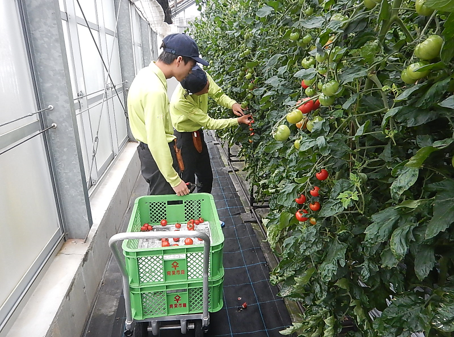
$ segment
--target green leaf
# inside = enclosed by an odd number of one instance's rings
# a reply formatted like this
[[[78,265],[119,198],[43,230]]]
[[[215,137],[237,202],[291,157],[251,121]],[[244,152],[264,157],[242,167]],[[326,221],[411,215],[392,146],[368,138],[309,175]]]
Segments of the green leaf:
[[[295,215],[288,212],[283,212],[280,214],[279,223],[279,229],[282,230],[287,227],[288,227],[290,221],[294,216]]]
[[[381,267],[384,268],[392,269],[392,268],[396,267],[399,262],[394,255],[391,250],[390,247],[387,247],[382,251],[381,256]]]
[[[275,88],[280,87],[280,86],[283,81],[277,76],[273,76],[265,81],[265,83],[269,84]]]
[[[430,8],[435,9],[439,11],[449,12],[453,12],[454,10],[454,0],[427,0],[425,3],[426,6]]]
[[[344,208],[341,201],[339,200],[331,200],[331,199],[323,203],[323,206],[320,211],[318,215],[321,217],[329,217],[340,214],[344,209]]]
[[[385,128],[389,119],[392,117],[393,117],[403,108],[401,105],[400,107],[396,107],[389,110],[388,110],[383,118],[381,128],[382,126],[382,130],[385,130]]]
[[[324,25],[325,21],[323,17],[322,17],[314,16],[316,17],[312,17],[309,19],[299,21],[299,26],[309,29],[317,28],[321,28]]]
[[[259,62],[258,61],[255,61],[251,62],[246,62],[246,67],[249,68],[253,68],[257,66],[258,64],[259,66]]]
[[[390,241],[390,248],[393,254],[399,261],[403,259],[407,252],[409,247],[409,242],[411,235],[410,236],[412,229],[417,225],[410,223],[399,227],[392,233]]]
[[[454,332],[454,295],[451,289],[451,292],[444,296],[442,300],[438,306],[435,310],[435,314],[432,320],[432,324],[437,330],[448,333],[449,332]]]
[[[419,174],[419,169],[411,167],[405,167],[401,172],[397,178],[395,179],[390,188],[391,196],[394,201],[398,201],[401,195],[407,190],[414,185],[418,178]]]
[[[276,141],[272,141],[265,146],[264,151],[266,153],[272,153],[282,148],[283,146],[283,142]]]
[[[297,194],[298,187],[299,185],[291,183],[287,183],[283,189],[281,189],[279,195],[277,199],[277,202],[282,205],[287,207],[291,207],[294,206],[295,202],[295,197]]]
[[[299,277],[295,277],[295,280],[298,286],[303,286],[309,283],[310,280],[312,276],[316,271],[316,267],[312,267],[304,271],[303,275],[302,275]]]
[[[316,74],[316,72],[315,68],[307,68],[309,69],[304,69],[300,70],[294,74],[294,77],[301,79],[309,79],[313,78]]]
[[[319,267],[319,271],[321,279],[326,282],[331,280],[337,273],[338,265],[343,266],[345,265],[345,255],[347,247],[347,244],[340,242],[336,239],[328,246],[327,254],[323,262]]]
[[[340,179],[336,181],[331,191],[330,198],[331,199],[337,199],[340,193],[351,190],[354,190],[354,185],[350,180],[344,179]]]
[[[337,286],[342,289],[349,290],[349,280],[346,278],[342,278],[338,280],[335,284]]]
[[[433,184],[429,186],[429,190],[433,190],[437,191],[434,202],[433,212],[433,216],[429,223],[427,228],[425,237],[428,239],[435,237],[439,233],[445,230],[454,223],[454,180],[446,180],[441,182]]]
[[[418,245],[415,254],[414,270],[416,275],[420,281],[424,280],[430,272],[434,267],[436,262],[435,258],[434,247],[426,245]]]
[[[365,123],[358,128],[356,134],[355,133],[354,139],[356,140],[361,136],[367,131],[368,127],[370,124],[370,120],[367,120]]]
[[[416,209],[421,206],[426,204],[426,203],[430,201],[427,199],[421,199],[417,200],[407,200],[396,206],[395,207],[396,209],[403,208]]]
[[[359,96],[359,94],[355,93],[357,94],[354,94],[350,97],[348,99],[342,106],[342,107],[344,110],[348,110],[351,106],[353,104],[356,102]]]
[[[359,66],[349,68],[344,71],[339,77],[341,82],[344,83],[349,83],[353,81],[358,78],[366,76],[368,72],[367,69]]]
[[[398,96],[395,100],[397,102],[403,101],[409,98],[413,92],[414,92],[427,85],[425,84],[417,84],[407,89]]]
[[[439,106],[451,109],[454,109],[454,95],[452,95],[450,96],[440,103],[439,102]]]
[[[265,5],[257,11],[256,15],[259,17],[265,17],[271,14],[274,10],[272,7],[268,6]]]
[[[420,149],[417,152],[414,156],[412,156],[405,166],[411,168],[417,168],[419,169],[431,153],[438,150],[432,146],[428,146]]]
[[[296,183],[303,184],[308,180],[308,177],[303,177],[301,178],[295,178],[294,180]]]
[[[433,105],[439,102],[442,96],[444,95],[449,84],[450,78],[446,78],[445,80],[439,81],[432,85],[416,103],[415,106],[419,107],[423,109],[427,109]]]
[[[438,112],[427,109],[419,109],[412,106],[403,106],[399,111],[395,118],[398,121],[405,124],[408,127],[412,127],[421,125],[426,124],[438,118],[439,117]]]
[[[399,218],[398,212],[392,207],[389,207],[381,211],[372,215],[372,221],[374,222],[365,229],[366,236],[365,237],[365,243],[370,246],[389,240],[389,238],[393,230],[393,228]]]
[[[441,59],[444,63],[448,64],[454,56],[454,41],[451,39],[447,40],[445,40],[442,46],[441,52],[440,53],[440,57]]]

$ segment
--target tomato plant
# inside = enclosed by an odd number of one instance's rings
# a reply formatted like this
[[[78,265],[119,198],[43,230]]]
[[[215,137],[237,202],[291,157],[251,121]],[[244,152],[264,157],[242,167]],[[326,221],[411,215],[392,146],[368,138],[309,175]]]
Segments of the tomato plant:
[[[350,321],[357,327],[354,336],[408,336],[417,331],[428,337],[453,334],[454,326],[451,322],[454,304],[454,215],[454,168],[452,164],[454,149],[454,98],[453,94],[454,18],[452,1],[416,0],[238,1],[232,6],[227,0],[198,1],[204,11],[190,28],[200,47],[200,51],[211,63],[206,69],[227,94],[239,101],[247,101],[254,114],[254,143],[248,143],[250,130],[240,129],[217,130],[217,134],[225,142],[240,144],[248,181],[255,199],[269,201],[270,209],[264,220],[268,241],[281,261],[271,274],[272,283],[283,285],[282,296],[301,302],[305,310],[301,320],[284,332],[288,335],[294,332],[300,336],[343,336],[343,322]],[[311,218],[294,203],[296,194],[309,194],[314,185],[319,185],[323,191],[323,206],[317,211],[316,224],[300,223],[297,218]],[[295,107],[304,113],[304,119],[293,126],[286,121],[285,115]],[[218,118],[227,118],[229,111],[212,104],[209,112]],[[282,123],[286,127],[281,142],[271,136]],[[321,167],[329,171],[329,178],[321,181],[315,178]],[[254,69],[254,86],[244,79],[247,69]],[[289,40],[290,32],[298,32],[300,37],[294,41]],[[340,87],[324,87],[335,80]],[[315,93],[302,87],[302,79]],[[381,312],[380,317],[370,316],[376,309]],[[315,107],[306,106],[310,99]]]

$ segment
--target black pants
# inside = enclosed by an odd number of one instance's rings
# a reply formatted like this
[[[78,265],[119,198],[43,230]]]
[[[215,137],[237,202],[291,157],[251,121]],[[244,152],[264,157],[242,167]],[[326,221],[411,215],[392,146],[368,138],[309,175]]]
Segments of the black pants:
[[[151,195],[163,195],[170,194],[172,195],[176,193],[171,186],[166,180],[159,170],[155,161],[151,154],[147,144],[140,142],[137,149],[140,161],[141,161],[141,169],[142,175],[149,185],[148,194]],[[169,144],[170,151],[173,159],[173,165],[174,169],[178,172],[179,171],[174,147],[174,141]]]
[[[200,154],[195,147],[192,138],[192,132],[179,132],[175,130],[174,134],[177,138],[177,147],[181,149],[181,153],[185,167],[183,172],[181,174],[182,181],[195,183],[195,177],[197,177],[198,185],[197,192],[211,193],[213,180],[213,176],[208,149],[204,139],[204,135],[202,130],[199,132],[202,143],[202,151]]]

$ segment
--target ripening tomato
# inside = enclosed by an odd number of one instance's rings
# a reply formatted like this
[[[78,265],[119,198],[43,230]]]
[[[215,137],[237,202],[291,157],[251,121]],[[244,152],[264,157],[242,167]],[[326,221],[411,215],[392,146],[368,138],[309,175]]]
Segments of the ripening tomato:
[[[328,171],[326,169],[322,169],[320,172],[316,173],[316,177],[317,179],[322,181],[327,179],[329,175]]]
[[[313,217],[312,216],[309,220],[309,221],[311,225],[315,225],[317,222],[315,218]]]
[[[318,211],[320,208],[320,203],[318,202],[313,203],[309,204],[309,208],[313,211]]]
[[[304,80],[302,80],[301,85],[302,88],[305,89],[309,87],[310,86],[306,84]]]

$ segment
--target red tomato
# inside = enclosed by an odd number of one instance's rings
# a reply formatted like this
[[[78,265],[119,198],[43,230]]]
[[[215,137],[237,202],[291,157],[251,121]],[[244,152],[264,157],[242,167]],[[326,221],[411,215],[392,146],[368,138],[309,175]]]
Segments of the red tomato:
[[[170,245],[169,241],[162,241],[162,247],[166,247],[170,246]]]
[[[314,110],[314,100],[313,102],[310,98],[307,98],[303,99],[303,104],[298,107],[297,109],[301,111],[304,114],[306,114]],[[300,103],[299,101],[298,104]]]
[[[151,225],[147,225],[147,230],[149,231],[153,230],[153,227]]]
[[[204,220],[201,216],[199,219],[200,224],[201,223],[205,222],[204,221]]]
[[[175,228],[180,229],[181,228],[181,224],[180,223],[176,223],[175,226]]]
[[[160,223],[161,225],[162,226],[166,226],[167,224],[167,220],[163,219],[163,221],[162,219]]]
[[[308,213],[308,211],[303,209],[304,210],[298,210],[295,214],[296,219],[301,222],[303,222],[307,220],[308,218],[303,215]]]
[[[299,204],[304,204],[306,202],[306,198],[305,195],[301,194],[301,196],[300,197],[295,199],[295,201]]]
[[[188,223],[187,225],[187,229],[190,230],[194,230],[195,226],[194,223]]]
[[[174,243],[175,242],[177,242],[181,239],[177,238],[173,238]]]
[[[315,187],[310,191],[310,194],[314,197],[318,197],[319,195],[319,188],[317,186],[313,186]]]
[[[327,170],[326,169],[322,169],[320,172],[316,173],[316,178],[319,180],[326,180],[328,178],[329,174]]]
[[[171,246],[180,246],[178,244],[174,244]]]
[[[200,221],[199,220],[195,220],[195,225],[199,225],[200,223]]]
[[[316,203],[311,203],[309,206],[309,208],[313,211],[318,211],[320,208],[320,203],[318,202],[314,202]]]
[[[301,85],[302,88],[305,89],[309,87],[309,86],[305,84],[304,80],[302,80]]]
[[[184,242],[185,242],[185,245],[192,245],[193,244],[193,240],[190,238],[186,238]]]
[[[320,106],[320,101],[317,99],[314,103],[313,110],[315,110],[319,108]]]
[[[167,241],[168,241],[168,238],[162,238],[161,240],[162,242]]]

